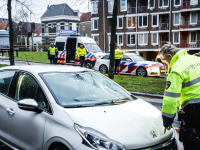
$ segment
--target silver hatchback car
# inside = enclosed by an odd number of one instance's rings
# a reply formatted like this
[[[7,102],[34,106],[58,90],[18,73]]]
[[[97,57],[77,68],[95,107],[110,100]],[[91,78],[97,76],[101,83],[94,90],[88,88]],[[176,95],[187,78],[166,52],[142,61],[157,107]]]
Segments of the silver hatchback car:
[[[0,69],[0,141],[14,149],[35,150],[123,150],[146,149],[155,149],[159,150],[164,149],[177,150],[177,144],[172,130],[164,134],[164,130],[161,117],[161,112],[150,104],[133,96],[127,91],[117,84],[103,75],[94,71],[78,67],[54,66],[8,66]]]

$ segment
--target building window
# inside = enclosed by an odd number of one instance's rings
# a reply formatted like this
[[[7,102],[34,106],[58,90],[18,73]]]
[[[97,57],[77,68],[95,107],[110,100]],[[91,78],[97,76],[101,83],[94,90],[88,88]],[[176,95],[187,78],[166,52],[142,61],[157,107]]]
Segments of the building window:
[[[190,5],[198,5],[198,0],[190,0]]]
[[[148,26],[147,23],[147,16],[139,16],[139,27],[147,27]]]
[[[69,30],[69,23],[67,22],[65,22],[65,30]]]
[[[158,45],[158,33],[152,33],[152,45]]]
[[[196,36],[197,36],[196,32],[191,32],[191,36],[190,41],[192,43],[196,42]]]
[[[108,3],[108,12],[112,13],[113,12],[114,0],[109,0]]]
[[[147,45],[148,43],[148,33],[144,33],[142,34],[138,34],[139,38],[139,45]]]
[[[56,23],[56,32],[59,33],[60,27],[60,23]]]
[[[49,33],[49,31],[48,24],[45,24],[45,33]]]
[[[174,0],[174,6],[180,6],[180,0]]]
[[[179,32],[175,32],[174,35],[174,39],[173,40],[174,44],[179,44]]]
[[[127,9],[127,0],[121,0],[121,11],[126,11]]]
[[[99,36],[93,36],[94,41],[98,44],[99,44]]]
[[[148,8],[154,8],[155,6],[155,0],[148,0]]]
[[[97,14],[98,12],[98,2],[92,2],[92,14]]]
[[[127,37],[127,45],[135,45],[135,34],[128,34]]]
[[[158,15],[152,15],[152,27],[157,27],[158,25],[158,21],[159,23],[158,19]]]
[[[174,25],[180,25],[180,14],[179,13],[175,13],[174,16]]]
[[[168,7],[169,3],[168,0],[159,0],[159,7]]]
[[[117,29],[123,29],[123,17],[118,17],[117,20]]]
[[[92,24],[92,30],[98,30],[98,19],[93,19],[92,22],[91,26]]]
[[[190,19],[190,24],[197,24],[197,13],[195,12],[191,12],[190,15],[191,21]]]
[[[119,46],[123,46],[123,35],[117,35],[117,45]]]
[[[127,17],[127,28],[134,28],[135,26],[135,17]]]

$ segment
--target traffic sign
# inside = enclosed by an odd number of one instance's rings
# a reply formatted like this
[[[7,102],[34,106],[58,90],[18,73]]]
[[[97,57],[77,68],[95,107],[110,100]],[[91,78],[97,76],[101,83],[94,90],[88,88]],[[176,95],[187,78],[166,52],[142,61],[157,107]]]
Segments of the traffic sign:
[[[59,30],[59,34],[61,35],[65,34],[66,35],[76,35],[76,33],[77,35],[76,30]]]

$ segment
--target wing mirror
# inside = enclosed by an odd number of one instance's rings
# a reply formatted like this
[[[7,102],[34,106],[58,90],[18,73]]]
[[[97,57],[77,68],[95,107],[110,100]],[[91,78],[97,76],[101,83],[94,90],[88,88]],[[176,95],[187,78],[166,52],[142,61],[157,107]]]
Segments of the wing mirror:
[[[132,62],[132,60],[130,59],[126,59],[126,61]]]
[[[42,110],[38,108],[38,103],[33,99],[25,99],[18,102],[18,107],[23,110],[32,111],[41,112]]]

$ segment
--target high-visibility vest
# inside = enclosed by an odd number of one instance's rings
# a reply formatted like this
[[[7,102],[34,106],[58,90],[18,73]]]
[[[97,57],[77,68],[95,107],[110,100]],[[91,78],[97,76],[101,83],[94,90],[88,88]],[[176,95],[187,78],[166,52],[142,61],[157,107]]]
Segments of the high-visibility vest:
[[[126,52],[122,52],[120,48],[116,48],[118,49],[115,49],[115,59],[122,59],[123,58],[123,54],[127,52],[125,51]]]
[[[77,50],[77,55],[78,57],[82,56],[86,57],[87,53],[85,48],[82,48],[78,47]]]
[[[49,54],[52,55],[56,55],[57,50],[58,51],[56,47],[52,47],[50,46],[48,50],[49,50]]]
[[[197,57],[192,55],[187,54],[187,50],[181,50],[175,54],[172,58],[170,62],[169,68],[169,72],[167,80],[166,88],[163,103],[162,111],[162,115],[167,117],[170,118],[174,118],[176,114],[178,108],[180,109],[182,108],[189,103],[189,104],[196,103],[200,103],[200,58]]]

